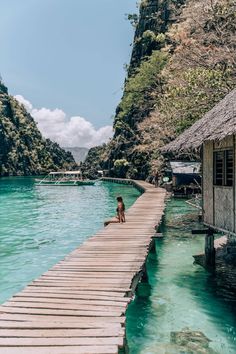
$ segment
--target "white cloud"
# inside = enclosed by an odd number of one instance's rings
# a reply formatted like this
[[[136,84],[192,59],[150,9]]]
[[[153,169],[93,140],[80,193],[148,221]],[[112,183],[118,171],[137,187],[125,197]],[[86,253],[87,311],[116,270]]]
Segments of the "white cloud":
[[[49,138],[53,141],[56,141],[60,146],[69,147],[88,147],[88,148],[105,143],[112,137],[112,126],[107,125],[96,130],[92,123],[88,121],[84,118],[79,116],[75,116],[68,119],[64,111],[57,109],[52,110],[45,108],[37,109],[33,108],[32,104],[21,95],[16,95],[15,98],[21,103],[22,103],[38,124],[38,127],[44,137]]]
[[[21,103],[24,105],[27,110],[28,111],[30,112],[31,111],[33,107],[32,104],[21,95],[15,95],[14,97]]]

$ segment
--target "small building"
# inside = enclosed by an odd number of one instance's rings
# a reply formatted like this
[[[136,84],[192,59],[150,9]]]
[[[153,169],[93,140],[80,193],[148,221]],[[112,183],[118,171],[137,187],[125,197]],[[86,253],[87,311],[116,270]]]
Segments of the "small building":
[[[201,164],[200,162],[182,161],[170,161],[170,175],[171,175],[173,191],[175,196],[188,195],[198,194],[201,193],[200,184],[201,186],[201,173],[200,175]]]
[[[236,89],[234,89],[211,110],[175,140],[163,148],[162,152],[167,153],[171,153],[176,152],[185,154],[188,151],[201,150],[202,160],[202,182],[203,204],[203,219],[205,224],[210,227],[217,230],[229,233],[236,234],[236,133]]]

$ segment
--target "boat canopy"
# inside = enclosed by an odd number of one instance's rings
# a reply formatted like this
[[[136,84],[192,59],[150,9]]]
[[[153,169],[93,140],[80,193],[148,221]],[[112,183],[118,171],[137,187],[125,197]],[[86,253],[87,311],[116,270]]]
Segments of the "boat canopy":
[[[70,175],[81,174],[81,171],[79,170],[77,171],[66,171],[64,174]]]
[[[79,170],[77,171],[66,171],[54,172],[50,172],[49,175],[80,175],[81,173],[81,171]]]

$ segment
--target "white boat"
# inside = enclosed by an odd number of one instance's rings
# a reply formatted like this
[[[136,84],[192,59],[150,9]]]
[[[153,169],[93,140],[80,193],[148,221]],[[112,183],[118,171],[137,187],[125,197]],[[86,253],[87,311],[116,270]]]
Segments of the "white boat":
[[[44,178],[39,180],[39,179],[36,180],[36,184],[39,185],[61,186],[73,186],[90,185],[94,185],[95,181],[83,179],[81,171],[77,170],[79,171],[63,171],[51,172]]]

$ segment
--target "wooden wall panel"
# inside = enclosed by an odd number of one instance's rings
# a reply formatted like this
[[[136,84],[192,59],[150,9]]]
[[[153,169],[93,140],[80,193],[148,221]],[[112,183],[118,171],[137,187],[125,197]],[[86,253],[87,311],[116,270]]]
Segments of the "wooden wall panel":
[[[215,213],[215,226],[219,228],[233,232],[234,230],[234,203],[233,188],[231,187],[221,187],[215,186],[214,189],[214,197],[215,207],[214,205]]]
[[[234,140],[232,135],[231,135],[220,141],[215,141],[214,144],[214,149],[219,149],[232,148],[234,143],[233,144],[233,140]]]
[[[213,225],[214,221],[213,213],[214,211],[213,204],[214,206],[213,184],[213,142],[206,142],[203,147],[203,214],[204,222]]]

